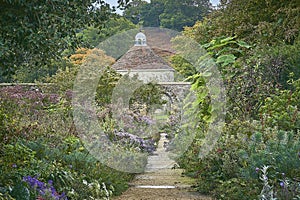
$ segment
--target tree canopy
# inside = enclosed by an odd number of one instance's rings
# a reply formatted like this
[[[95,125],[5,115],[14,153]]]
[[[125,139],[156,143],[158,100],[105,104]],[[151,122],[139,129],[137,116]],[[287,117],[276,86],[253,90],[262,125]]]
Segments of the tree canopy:
[[[136,24],[141,22],[141,25],[149,27],[162,27],[176,30],[181,31],[184,26],[192,26],[197,20],[201,20],[211,9],[211,5],[209,0],[153,0],[149,3],[145,1],[141,0],[133,0],[129,5],[131,6],[125,9],[124,16],[131,21]]]
[[[114,35],[115,34],[121,32],[119,31],[124,31],[132,29],[137,28],[135,24],[123,17],[119,16],[120,17],[115,17],[108,20],[107,21],[101,28],[98,28],[94,26],[90,26],[86,28],[76,35],[82,40],[82,46],[90,48],[93,48],[100,44],[99,43],[103,41],[109,37]]]
[[[299,34],[300,24],[300,19],[299,14],[300,10],[299,1],[295,0],[283,1],[285,0],[272,0],[268,1],[264,0],[222,0],[218,10],[216,10],[203,20],[197,22],[193,28],[186,28],[186,33],[190,31],[191,35],[201,43],[208,43],[213,37],[228,36],[235,36],[248,42],[257,43],[264,45],[269,44],[267,45],[277,44],[281,42],[292,45]]]
[[[35,0],[31,1],[25,0],[0,0],[0,22],[1,26],[0,33],[0,73],[1,81],[9,81],[15,70],[19,67],[24,66],[28,67],[33,66],[44,66],[53,61],[61,58],[62,53],[66,49],[76,47],[79,43],[76,33],[88,25],[101,26],[112,14],[112,10],[106,2],[99,0],[63,0],[55,1],[51,0],[41,1]],[[119,0],[120,5],[125,5],[127,0]]]

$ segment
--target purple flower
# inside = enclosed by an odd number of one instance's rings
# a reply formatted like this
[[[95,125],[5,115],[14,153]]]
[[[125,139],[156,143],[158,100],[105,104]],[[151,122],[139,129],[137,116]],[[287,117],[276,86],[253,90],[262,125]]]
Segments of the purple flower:
[[[126,145],[133,145],[140,148],[141,150],[149,153],[153,153],[154,149],[155,151],[154,141],[150,139],[151,140],[146,140],[142,138],[132,134],[125,132],[116,132],[114,133],[115,137],[115,141],[117,141],[121,142]]]
[[[147,116],[143,116],[139,118],[139,122],[140,121],[146,124],[146,125],[150,125],[154,124],[154,121]]]
[[[49,180],[48,183],[51,187],[53,185],[53,181],[51,180]]]
[[[50,93],[49,98],[50,103],[57,104],[59,102],[60,98],[58,94],[51,94]]]
[[[24,177],[23,180],[24,181],[28,183],[31,188],[35,188],[40,194],[44,194],[44,190],[46,189],[46,184],[40,181],[36,178],[35,177],[27,176],[28,177]]]
[[[280,186],[283,187],[284,187],[285,183],[284,185],[284,182],[280,182]]]
[[[38,180],[36,177],[26,176],[27,177],[23,177],[23,181],[25,181],[32,189],[36,190],[39,194],[39,195],[44,196],[48,194],[51,194],[52,198],[56,200],[67,200],[65,193],[63,193],[60,195],[58,194],[53,185],[53,181],[51,180],[48,181],[48,185],[43,182]]]
[[[260,170],[257,166],[255,169],[255,170],[257,174]]]
[[[17,168],[17,165],[16,164],[12,164],[13,169],[14,168]]]
[[[69,90],[68,89],[65,93],[66,98],[68,99],[72,99],[73,93],[73,91]]]

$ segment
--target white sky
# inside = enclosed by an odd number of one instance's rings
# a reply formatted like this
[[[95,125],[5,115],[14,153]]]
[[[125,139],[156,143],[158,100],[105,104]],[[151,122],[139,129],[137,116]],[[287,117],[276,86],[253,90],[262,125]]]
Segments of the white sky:
[[[117,6],[118,5],[117,1],[119,0],[105,0],[105,2],[106,2],[113,6]],[[214,7],[215,6],[219,3],[219,1],[221,0],[210,0],[210,1]],[[118,10],[117,13],[121,14],[120,10],[119,12]],[[151,1],[149,0],[144,0],[149,2]]]

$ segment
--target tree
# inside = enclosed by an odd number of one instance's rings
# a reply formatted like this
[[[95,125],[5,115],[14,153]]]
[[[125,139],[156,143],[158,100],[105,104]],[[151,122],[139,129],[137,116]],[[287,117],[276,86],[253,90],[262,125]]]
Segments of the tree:
[[[130,21],[123,17],[113,17],[115,18],[110,18],[103,26],[98,28],[94,26],[90,26],[85,29],[76,35],[82,39],[83,44],[81,46],[92,48],[97,47],[98,44],[106,39],[111,36],[122,31],[124,31],[136,28],[136,25],[135,25]]]
[[[210,12],[211,6],[208,0],[153,0],[149,3],[140,0],[136,0],[129,4],[131,6],[125,10],[124,15],[127,19],[129,19],[136,24],[140,21],[143,26],[161,27],[168,28],[180,31],[182,30],[184,26],[192,26],[196,21],[201,19]]]
[[[143,23],[144,26],[149,27],[160,27],[161,25],[160,15],[164,12],[164,10],[165,6],[163,1],[159,0],[152,0],[151,3],[146,5],[143,13],[141,13],[141,19]]]
[[[237,38],[244,40],[249,43],[258,43],[264,45],[268,45],[277,44],[282,41],[288,44],[293,44],[299,34],[300,24],[300,18],[298,14],[300,11],[300,3],[296,0],[285,1],[283,0],[222,0],[219,9],[213,12],[202,21],[197,22],[195,26],[191,29],[187,28],[192,34],[197,33],[194,35],[198,42],[203,43],[207,43],[215,37],[226,36],[237,36]]]
[[[185,1],[179,0],[165,0],[164,3],[165,7],[164,12],[160,15],[161,25],[163,27],[173,29],[180,31],[182,30],[184,26],[192,26],[197,20],[201,20],[203,17],[209,13],[211,5],[208,0],[183,0]]]
[[[133,0],[130,4],[129,2],[129,7],[126,9],[125,10],[123,14],[124,17],[129,20],[135,24],[138,24],[140,22],[141,18],[141,16],[145,16],[143,15],[147,12],[146,8],[148,7],[149,3],[147,1],[141,0]]]
[[[193,38],[199,43],[204,44],[212,40],[216,40],[221,37],[235,37],[236,39],[245,41],[255,47],[251,54],[246,54],[250,57],[251,62],[258,66],[264,74],[263,78],[272,82],[274,86],[288,88],[287,82],[290,73],[294,73],[297,80],[300,76],[299,69],[300,33],[299,35],[300,23],[300,18],[298,14],[300,11],[300,5],[298,1],[292,0],[287,2],[282,0],[277,1],[273,0],[268,1],[264,0],[260,1],[256,0],[231,0],[229,1],[223,0],[219,9],[213,12],[203,20],[198,22],[191,28],[186,28],[184,34]],[[249,63],[244,64],[248,65]]]
[[[0,81],[10,81],[12,75],[16,69],[21,66],[29,67],[34,66],[42,66],[46,65],[52,60],[60,59],[62,54],[65,49],[76,47],[79,41],[75,34],[80,30],[87,25],[101,26],[111,15],[111,10],[108,4],[100,0],[66,0],[54,1],[50,0],[42,1],[34,0],[30,1],[8,0],[0,0],[0,21],[1,25],[0,34]],[[124,5],[127,0],[120,0],[120,5]]]

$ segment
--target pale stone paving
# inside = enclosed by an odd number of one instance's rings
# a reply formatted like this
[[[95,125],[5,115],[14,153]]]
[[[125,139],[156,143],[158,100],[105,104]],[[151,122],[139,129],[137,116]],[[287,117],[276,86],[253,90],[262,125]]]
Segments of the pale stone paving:
[[[169,158],[169,153],[165,149],[164,144],[168,142],[165,134],[161,134],[161,138],[158,144],[157,150],[153,155],[148,157],[148,163],[144,174],[137,175],[132,183],[130,188],[119,197],[113,198],[116,200],[197,200],[211,200],[211,198],[201,195],[193,190],[192,186],[195,180],[190,178],[182,175],[183,169],[176,169],[176,166],[178,166],[175,161]]]

